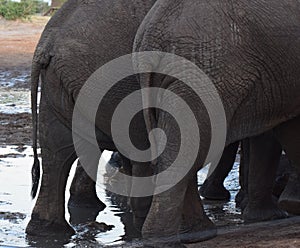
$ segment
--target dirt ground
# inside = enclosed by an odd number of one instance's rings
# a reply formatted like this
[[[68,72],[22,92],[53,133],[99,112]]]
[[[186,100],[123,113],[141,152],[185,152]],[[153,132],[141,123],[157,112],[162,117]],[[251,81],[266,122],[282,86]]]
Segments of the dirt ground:
[[[33,17],[28,21],[7,21],[0,17],[0,72],[10,71],[12,75],[17,74],[21,71],[30,71],[32,57],[35,48],[45,25],[49,19],[49,17]],[[12,114],[14,115],[0,113],[0,145],[27,145],[31,144],[31,118],[30,114],[23,113],[21,114]]]
[[[0,66],[1,70],[24,69],[30,68],[32,56],[36,45],[40,37],[42,31],[46,23],[49,19],[49,17],[33,17],[28,21],[7,21],[2,18],[0,20]]]
[[[233,227],[219,230],[219,234],[217,238],[201,243],[188,245],[188,247],[245,247],[249,248],[256,247],[300,247],[300,217],[297,217],[282,221],[276,221],[240,227]],[[0,72],[4,71],[29,70],[33,53],[41,33],[48,19],[43,17],[32,19],[32,22],[23,22],[19,21],[13,22],[0,19]],[[0,114],[0,145],[12,144],[17,145],[27,145],[31,143],[31,119],[30,114],[16,114],[12,115],[6,114]]]
[[[203,242],[196,244],[188,245],[187,248],[209,248],[213,247],[218,248],[230,248],[232,247],[247,248],[300,248],[300,216],[281,220],[271,221],[258,223],[237,227],[220,228],[218,231],[218,235],[216,238]]]

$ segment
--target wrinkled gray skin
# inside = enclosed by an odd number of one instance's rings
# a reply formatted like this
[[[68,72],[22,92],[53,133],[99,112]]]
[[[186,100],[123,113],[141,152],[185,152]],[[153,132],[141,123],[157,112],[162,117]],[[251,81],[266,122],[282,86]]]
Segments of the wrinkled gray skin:
[[[300,4],[298,0],[284,1],[277,0],[269,1],[247,1],[215,0],[211,1],[201,0],[158,0],[143,22],[136,37],[134,51],[156,50],[175,53],[195,62],[212,80],[220,95],[226,113],[227,123],[227,145],[243,139],[261,134],[275,127],[275,133],[288,156],[295,164],[300,165],[300,137],[298,133],[300,108],[300,40]],[[153,197],[152,204],[143,227],[142,233],[146,237],[169,236],[178,234],[180,221],[178,217],[182,211],[187,190],[194,175],[204,162],[210,144],[209,119],[202,103],[191,91],[177,80],[166,76],[145,75],[140,77],[141,87],[161,86],[172,91],[185,100],[193,110],[199,126],[201,141],[198,156],[190,173],[178,184],[168,191]],[[157,162],[158,171],[165,170],[175,158],[180,142],[179,132],[170,116],[159,110],[147,110],[144,115],[148,131],[157,127],[163,129],[168,138],[169,143]],[[147,62],[147,68],[155,68],[162,58],[158,57]],[[171,103],[176,108],[176,101]],[[162,98],[160,102],[169,100]],[[199,198],[199,208],[202,203]],[[165,224],[172,220],[170,225]]]
[[[140,23],[155,1],[148,1],[136,0],[130,1],[124,0],[113,3],[109,0],[97,1],[69,0],[51,19],[47,25],[38,44],[34,55],[32,67],[32,105],[34,130],[33,143],[35,162],[33,169],[33,188],[32,195],[34,196],[37,190],[39,175],[39,165],[36,151],[37,143],[37,91],[39,78],[41,74],[41,99],[39,111],[39,137],[42,154],[43,172],[41,186],[36,204],[33,210],[31,219],[26,229],[27,233],[33,235],[49,235],[55,233],[74,234],[73,230],[65,220],[64,200],[65,188],[70,168],[77,156],[74,149],[71,129],[72,125],[72,114],[77,95],[85,82],[94,71],[106,63],[125,54],[131,53],[134,37]],[[118,94],[111,92],[104,98],[102,107],[106,110],[98,114],[96,122],[96,134],[100,149],[116,150],[115,146],[110,137],[110,120],[115,107],[126,95],[141,87],[133,76],[130,80],[124,80],[114,88]],[[148,145],[147,134],[142,114],[135,118],[133,127],[135,131],[130,137],[140,149],[146,149]],[[75,181],[71,188],[71,194],[78,198],[78,194],[84,194],[86,188],[94,187],[94,183],[89,180],[81,188],[76,186],[81,177],[75,176]],[[141,226],[148,209],[138,212],[138,201],[133,199],[132,204],[136,219],[141,219],[138,225]],[[80,145],[85,149],[97,152],[98,147],[92,147],[83,136]],[[139,165],[132,166],[132,173],[138,176],[139,172]],[[83,197],[81,202],[90,204],[90,200]],[[97,201],[95,189],[93,189],[93,199]],[[143,203],[149,205],[149,199],[144,199]],[[101,206],[101,202],[95,202],[95,206]],[[98,161],[91,165],[97,168]],[[76,175],[82,170],[79,166]]]
[[[71,130],[72,113],[77,96],[81,88],[90,75],[101,66],[113,59],[131,52],[134,38],[139,25],[154,1],[144,1],[140,0],[130,1],[118,1],[113,3],[109,0],[97,1],[90,1],[70,0],[58,11],[45,28],[34,55],[32,75],[32,105],[34,129],[36,130],[37,115],[36,110],[36,102],[38,78],[41,73],[41,100],[39,112],[39,137],[42,153],[43,171],[41,187],[31,218],[26,229],[27,234],[45,236],[56,234],[72,235],[74,231],[65,220],[64,203],[65,187],[71,165],[77,157],[74,148]],[[101,112],[97,112],[96,125],[96,135],[100,150],[117,150],[111,138],[110,122],[114,109],[123,98],[135,90],[141,88],[135,76],[127,80],[123,80],[110,91],[101,103]],[[215,235],[216,231],[213,225],[205,214],[202,205],[197,203],[198,199],[193,196],[199,193],[192,188],[187,191],[185,202],[185,210],[181,218],[181,240],[191,240],[195,237],[188,234],[191,230],[199,234],[197,239],[206,239]],[[138,148],[143,150],[149,147],[148,136],[142,112],[131,122],[130,138]],[[151,201],[151,197],[144,198],[132,198],[131,202],[136,228],[141,229]],[[145,176],[153,174],[151,167],[141,163],[132,162],[128,173],[137,176]],[[83,190],[76,184],[83,179],[76,175],[74,183],[71,188],[71,194],[77,198],[88,189],[95,186],[92,182],[88,181]],[[33,168],[34,187],[33,196],[38,184],[38,167],[36,151],[36,132],[34,138],[35,164]],[[96,154],[98,147],[94,147],[82,137],[79,146]],[[95,159],[91,164],[92,168],[96,168],[99,159]],[[213,228],[213,233],[201,232],[208,227]],[[82,169],[78,167],[76,172],[81,173]],[[192,182],[197,185],[196,176]],[[93,190],[93,199],[97,199]],[[90,200],[82,198],[84,203]],[[69,207],[75,202],[70,201]],[[194,225],[201,220],[200,225]],[[88,118],[83,114],[82,118]],[[141,102],[136,103],[142,106]],[[193,198],[196,202],[192,202]]]

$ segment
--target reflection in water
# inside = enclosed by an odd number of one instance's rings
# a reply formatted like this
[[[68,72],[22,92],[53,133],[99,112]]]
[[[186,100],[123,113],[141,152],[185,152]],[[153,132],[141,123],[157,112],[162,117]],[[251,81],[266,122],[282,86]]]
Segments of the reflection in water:
[[[135,239],[140,238],[141,235],[139,231],[134,227],[133,222],[133,216],[131,211],[129,207],[128,197],[123,196],[107,191],[106,192],[106,193],[110,200],[111,204],[119,208],[120,208],[121,212],[115,215],[120,217],[120,220],[124,227],[124,235],[121,236],[121,240],[125,241],[126,242],[131,241]]]
[[[70,209],[66,211],[66,219],[70,221],[73,226],[76,230],[76,234],[71,237],[63,238],[56,237],[49,238],[26,237],[24,230],[29,220],[31,211],[34,204],[30,197],[31,178],[32,152],[30,147],[24,147],[11,146],[7,147],[0,147],[0,153],[1,157],[0,162],[0,245],[7,245],[39,247],[53,247],[53,243],[57,247],[62,247],[64,244],[67,247],[84,246],[89,247],[97,247],[105,245],[109,245],[132,244],[139,236],[132,223],[132,215],[128,206],[128,199],[123,196],[119,196],[106,191],[104,185],[97,184],[97,193],[100,199],[105,203],[107,207],[99,213],[97,211],[86,209]],[[230,202],[210,202],[204,201],[205,208],[210,218],[214,220],[218,226],[241,223],[240,211],[235,208],[234,198],[239,188],[237,176],[238,174],[238,163],[236,163],[234,168],[225,182],[226,187],[231,191],[231,198]],[[198,173],[200,185],[205,180],[206,168]],[[75,170],[75,165],[72,169],[71,176],[68,181],[68,189]],[[67,188],[66,195],[66,202],[69,197],[69,191]],[[110,183],[114,181],[103,179],[103,182],[109,181]],[[106,161],[110,155],[106,153]],[[105,161],[100,162],[105,164]]]
[[[203,200],[204,208],[208,216],[219,226],[223,226],[233,224],[239,224],[243,223],[241,215],[241,210],[237,208],[236,209],[235,198],[240,188],[238,179],[239,171],[239,162],[236,162],[228,176],[225,180],[224,184],[226,188],[230,191],[231,196],[229,202],[223,201],[210,201],[205,199]],[[198,174],[198,182],[200,186],[204,183],[205,177],[202,176],[207,174],[207,168],[203,168],[204,171],[201,170]],[[239,161],[239,154],[236,160]]]
[[[68,212],[69,210],[70,217],[69,221],[71,225],[76,225],[84,223],[93,222],[95,221],[100,211],[90,208],[80,208],[68,207]]]

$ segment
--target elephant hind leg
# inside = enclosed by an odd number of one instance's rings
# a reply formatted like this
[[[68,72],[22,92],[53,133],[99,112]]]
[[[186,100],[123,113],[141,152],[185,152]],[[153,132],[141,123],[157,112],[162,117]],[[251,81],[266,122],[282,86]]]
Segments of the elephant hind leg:
[[[287,211],[292,214],[300,215],[300,135],[299,131],[300,125],[300,115],[294,119],[282,124],[275,130],[275,134],[278,139],[282,145],[288,157],[291,161],[293,166],[293,170],[289,177],[288,183],[284,190],[279,199],[279,206],[283,209]]]
[[[70,235],[74,234],[74,229],[65,221],[65,188],[70,169],[76,158],[76,154],[74,149],[71,130],[64,125],[51,110],[46,101],[41,101],[40,114],[39,138],[42,152],[42,167],[43,171],[41,185],[38,197],[32,213],[31,219],[26,228],[26,233],[30,235],[43,236],[47,236],[53,234],[59,234]]]

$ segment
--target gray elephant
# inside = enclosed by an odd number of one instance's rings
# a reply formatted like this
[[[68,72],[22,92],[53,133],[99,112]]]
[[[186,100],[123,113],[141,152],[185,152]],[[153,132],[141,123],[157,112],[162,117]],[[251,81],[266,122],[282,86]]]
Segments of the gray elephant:
[[[228,1],[158,0],[144,20],[137,34],[134,52],[157,51],[174,53],[194,62],[212,81],[222,101],[226,116],[227,130],[226,145],[250,137],[256,136],[274,128],[275,135],[293,163],[300,166],[299,148],[300,138],[298,130],[300,123],[300,85],[299,81],[300,71],[300,40],[296,38],[300,36],[299,2],[295,0],[287,2],[277,1]],[[209,151],[211,137],[208,111],[192,89],[174,77],[149,73],[139,77],[142,88],[159,87],[169,90],[185,101],[193,112],[199,128],[201,140],[198,156],[187,176],[174,187],[153,197],[152,204],[142,230],[144,237],[154,238],[177,235],[180,225],[180,218],[188,187],[197,192],[197,185],[194,179],[195,172],[201,168]],[[146,109],[144,113],[148,132],[155,128],[164,129],[164,135],[155,138],[158,145],[164,142],[166,136],[169,144],[157,161],[156,165],[158,172],[164,171],[176,160],[182,137],[173,118],[160,109]],[[159,67],[172,72],[171,62],[163,55],[157,53],[156,57],[137,56],[134,61],[137,68],[145,68],[149,71],[155,71]],[[151,106],[156,103],[172,106],[175,111],[183,115],[181,102],[161,93],[154,96],[143,94],[143,101]],[[296,196],[299,196],[299,182],[295,179],[287,184],[287,188],[293,187]],[[201,82],[208,82],[199,77],[198,86],[207,96],[212,92],[205,89]],[[186,64],[182,62],[176,69],[184,73]],[[199,208],[201,208],[201,201],[198,194],[192,196],[198,199]],[[186,74],[192,73],[189,79],[194,79],[195,75],[190,69]],[[185,138],[193,140],[194,133]],[[179,171],[171,171],[175,177]],[[197,219],[195,225],[204,222]],[[194,150],[191,144],[189,149]],[[193,86],[197,88],[193,80]]]
[[[37,95],[38,79],[41,74],[41,99],[39,111],[39,137],[42,154],[42,162],[43,170],[41,186],[37,200],[25,232],[30,235],[47,235],[56,234],[71,235],[75,232],[66,221],[64,217],[65,187],[70,168],[77,157],[72,137],[72,114],[77,96],[81,88],[93,72],[106,63],[118,57],[131,52],[135,34],[141,21],[155,1],[120,1],[113,4],[108,0],[91,2],[70,0],[56,13],[46,26],[36,50],[33,61],[32,72],[32,102],[34,133],[34,151],[35,163],[33,167],[33,196],[36,193],[39,181],[39,167],[36,149],[37,145]],[[135,76],[120,81],[103,99],[101,106],[106,111],[98,113],[95,130],[100,150],[117,150],[112,140],[110,126],[113,112],[118,103],[129,94],[141,88]],[[196,216],[206,220],[214,231],[213,237],[216,233],[216,229],[205,214],[203,208],[198,208],[198,204],[191,204],[192,196],[195,192],[190,191],[186,197],[186,209],[183,213],[181,228],[182,237],[188,236],[188,232],[195,227],[188,221]],[[83,188],[77,187],[82,179],[79,175],[83,172],[79,165],[71,189],[71,199],[69,206],[81,204],[78,199],[86,189],[93,188],[91,192],[92,196],[82,200],[90,204],[91,198],[97,201],[93,182],[89,180],[84,173],[83,177],[87,180]],[[149,147],[148,135],[146,129],[142,112],[134,117],[130,139],[143,150]],[[141,229],[151,203],[151,197],[133,198],[130,204],[133,211],[135,227]],[[153,175],[151,166],[145,167],[145,163],[138,163],[124,158],[127,164],[131,162],[127,173],[137,176]],[[100,155],[97,147],[92,145],[82,136],[79,143],[81,148],[98,155],[91,163],[92,167],[96,168]],[[211,233],[200,232],[201,239],[212,237]],[[197,231],[203,227],[197,225]],[[142,106],[141,101],[135,104]],[[82,120],[87,117],[83,113]],[[72,218],[73,223],[78,221]],[[80,162],[83,157],[79,157]]]
[[[74,147],[72,136],[72,114],[77,95],[84,84],[91,74],[104,64],[120,56],[130,53],[132,49],[133,40],[139,25],[155,1],[144,1],[140,0],[112,2],[108,0],[96,1],[69,0],[62,7],[51,19],[47,25],[38,44],[34,55],[32,67],[32,101],[33,123],[34,130],[33,135],[33,145],[35,162],[32,170],[33,178],[32,196],[36,194],[39,182],[39,164],[37,154],[37,124],[39,124],[39,138],[42,154],[42,163],[43,169],[42,180],[38,198],[32,213],[31,219],[26,228],[26,232],[31,235],[48,235],[54,233],[74,234],[73,230],[66,221],[64,216],[65,188],[70,168],[77,157]],[[103,105],[106,110],[104,118],[100,113],[97,123],[96,133],[100,149],[116,150],[110,134],[110,120],[115,107],[126,95],[140,88],[139,84],[134,77],[120,81],[116,89],[120,94],[109,92]],[[95,195],[94,183],[84,174],[86,185],[77,187],[82,175],[82,170],[79,166],[71,190],[71,197],[70,206],[79,205],[78,197],[88,189],[92,188],[93,200],[101,206]],[[142,149],[148,146],[148,139],[142,115],[141,113],[136,119],[135,131],[132,138]],[[37,88],[40,74],[42,79],[41,90],[41,99],[39,111],[39,119],[37,119]],[[98,147],[94,147],[82,136],[81,146],[98,154]],[[144,207],[142,211],[135,210],[137,219],[145,219]],[[138,175],[139,168],[132,167],[133,174]],[[134,210],[137,203],[133,198],[132,205]],[[81,200],[90,204],[91,199]],[[99,159],[94,161],[96,167]],[[150,200],[144,199],[143,204]],[[123,82],[127,87],[122,86]]]

